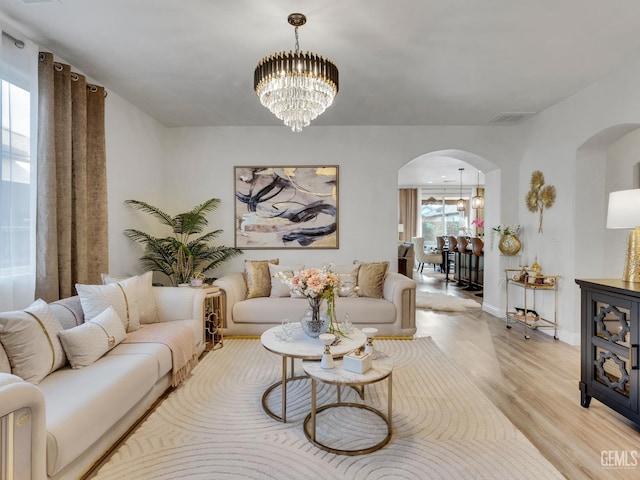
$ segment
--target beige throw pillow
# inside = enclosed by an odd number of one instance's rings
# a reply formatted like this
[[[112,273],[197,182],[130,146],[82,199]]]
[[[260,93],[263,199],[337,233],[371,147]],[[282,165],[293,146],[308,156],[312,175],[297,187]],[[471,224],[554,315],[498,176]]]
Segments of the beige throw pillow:
[[[332,272],[337,275],[341,282],[341,283],[337,291],[339,297],[358,297],[358,273],[360,268],[360,264],[355,264],[353,265],[335,265],[328,267]]]
[[[157,323],[157,314],[155,302],[155,298],[153,292],[153,272],[150,271],[132,278],[138,278],[138,303],[140,322],[142,324]],[[129,280],[125,277],[119,277],[106,274],[101,274],[102,281],[105,285],[125,280]]]
[[[93,363],[125,339],[126,335],[122,321],[112,306],[107,309],[91,320],[79,326],[66,330],[62,330],[59,334],[60,338],[70,364],[73,369],[85,367]]]
[[[45,301],[38,299],[23,311],[4,312],[0,314],[0,339],[9,360],[13,374],[28,382],[36,384],[42,380],[50,373],[65,365],[67,360],[58,336],[62,327]]]
[[[375,262],[371,263],[359,263],[360,267],[358,273],[358,295],[363,297],[382,298],[383,296],[383,292],[384,280],[389,266],[389,262]]]
[[[280,262],[278,258],[270,260],[245,260],[244,264],[245,268],[245,276],[247,287],[247,299],[261,297],[269,297],[271,289],[271,279],[268,265],[272,264],[276,265]]]
[[[80,298],[85,318],[85,322],[96,317],[110,306],[114,308],[123,323],[126,332],[136,331],[140,326],[140,322],[138,302],[138,277],[133,277],[128,279],[105,285],[88,285],[76,284],[76,289]]]

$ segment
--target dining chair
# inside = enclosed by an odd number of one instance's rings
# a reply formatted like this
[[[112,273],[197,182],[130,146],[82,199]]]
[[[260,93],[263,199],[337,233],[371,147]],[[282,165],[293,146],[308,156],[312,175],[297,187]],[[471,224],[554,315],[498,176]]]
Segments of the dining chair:
[[[475,260],[475,264],[473,269],[475,273],[475,282],[471,276],[470,283],[468,289],[476,291],[483,289],[483,284],[479,281],[480,262],[480,258],[484,256],[484,243],[482,239],[478,237],[472,237],[472,249],[473,259]],[[477,294],[480,296],[482,294]]]
[[[458,276],[457,280],[457,286],[468,286],[470,279],[470,275],[468,271],[465,276],[466,282],[462,276],[462,271],[465,266],[467,270],[470,270],[470,265],[471,253],[469,249],[469,242],[466,236],[457,236],[457,246],[456,250],[458,259],[457,260],[457,272]]]
[[[448,252],[446,266],[445,265],[446,280],[448,283],[449,279],[448,275],[451,270],[451,264],[453,261],[454,273],[455,276],[456,261],[455,257],[457,250],[457,238],[451,234],[448,238]]]

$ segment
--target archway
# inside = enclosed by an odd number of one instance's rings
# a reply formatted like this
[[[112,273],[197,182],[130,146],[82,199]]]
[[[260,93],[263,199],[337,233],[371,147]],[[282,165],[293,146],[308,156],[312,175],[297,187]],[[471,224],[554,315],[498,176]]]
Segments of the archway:
[[[481,170],[483,179],[482,186],[484,187],[484,178],[487,172],[496,170],[496,166],[484,158],[476,154],[461,150],[450,149],[430,152],[419,156],[409,161],[398,170],[398,187],[422,189],[429,188],[436,189],[442,192],[448,192],[452,195],[457,197],[460,186],[460,172],[465,190],[476,187],[479,182],[478,172]],[[420,234],[420,228],[416,231],[411,233]],[[424,172],[431,172],[432,174],[426,176]]]
[[[501,213],[502,177],[500,168],[489,160],[472,152],[455,149],[448,149],[425,153],[409,161],[398,170],[398,188],[422,188],[419,183],[420,171],[448,163],[451,172],[455,172],[453,176],[454,181],[448,184],[452,191],[458,191],[459,185],[458,168],[463,167],[468,170],[467,184],[476,185],[478,169],[483,172],[485,192],[485,206],[484,217],[487,224],[485,240],[486,245],[485,252],[489,245],[488,233],[489,225],[496,225],[500,223]],[[493,255],[485,255],[485,270],[484,307],[486,311],[495,315],[500,315],[504,295],[499,289],[499,262],[497,253]]]
[[[605,229],[608,194],[613,191],[640,187],[638,175],[638,159],[640,155],[640,124],[620,124],[603,130],[593,135],[577,149],[575,168],[575,256],[574,261],[576,278],[586,278],[621,277],[628,231],[624,230],[609,230]]]

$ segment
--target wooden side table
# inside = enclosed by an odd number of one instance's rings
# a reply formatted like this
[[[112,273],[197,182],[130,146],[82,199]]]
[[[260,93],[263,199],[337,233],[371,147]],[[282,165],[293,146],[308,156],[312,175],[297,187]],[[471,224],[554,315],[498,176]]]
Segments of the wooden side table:
[[[392,434],[392,380],[393,360],[389,357],[378,353],[378,357],[373,362],[373,367],[363,374],[354,373],[344,369],[342,360],[336,361],[334,369],[324,369],[320,367],[320,362],[316,361],[304,360],[302,364],[304,370],[311,379],[312,383],[311,400],[311,413],[305,418],[303,426],[307,439],[319,448],[332,453],[352,456],[366,454],[379,450],[390,441]],[[332,447],[319,441],[316,436],[317,414],[332,408],[345,408],[343,407],[364,409],[377,414],[387,425],[387,435],[379,442],[366,448],[354,449],[341,449]],[[341,398],[341,387],[346,386],[356,388],[379,382],[387,378],[387,415],[370,405],[350,402],[343,402]],[[317,381],[337,386],[337,402],[317,407]]]

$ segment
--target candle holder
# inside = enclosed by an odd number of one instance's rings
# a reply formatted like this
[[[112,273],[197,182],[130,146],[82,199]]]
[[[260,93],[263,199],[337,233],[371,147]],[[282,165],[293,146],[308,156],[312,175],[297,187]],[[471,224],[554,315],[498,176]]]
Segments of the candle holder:
[[[375,350],[373,343],[373,339],[378,331],[378,328],[369,327],[365,327],[367,328],[362,328],[362,332],[366,335],[365,353],[371,354],[373,358]]]
[[[334,369],[334,362],[333,357],[330,350],[330,346],[335,339],[335,335],[328,333],[324,333],[319,335],[320,340],[324,343],[324,351],[321,360],[320,366],[324,369]]]

